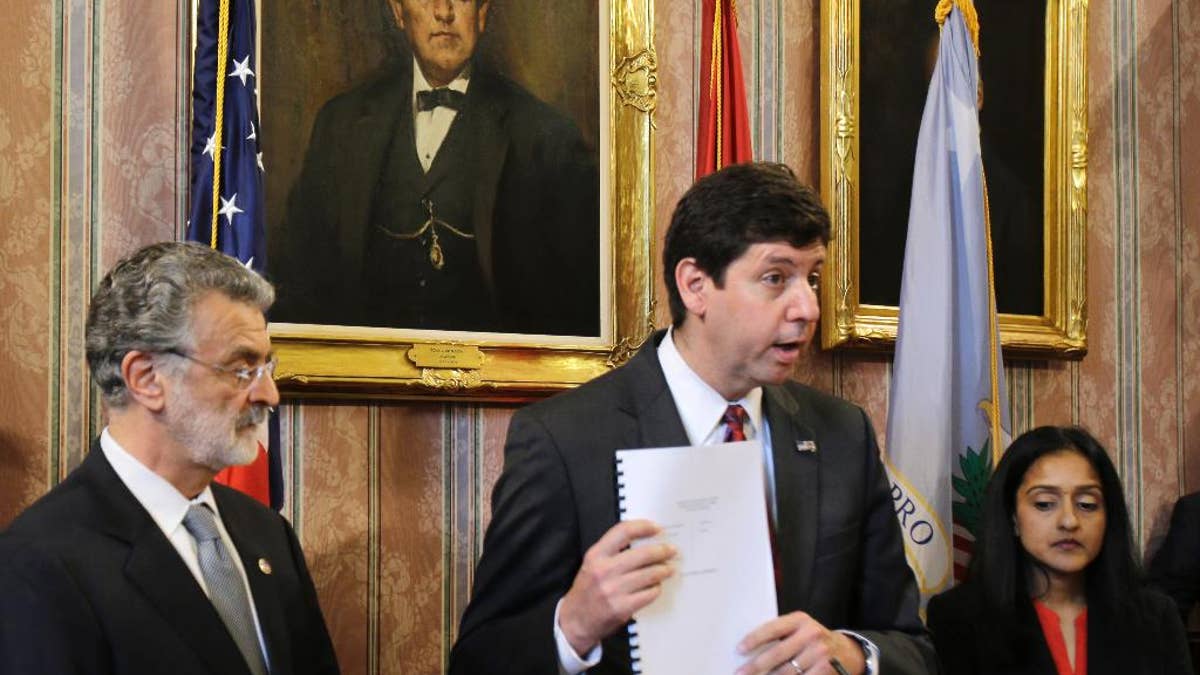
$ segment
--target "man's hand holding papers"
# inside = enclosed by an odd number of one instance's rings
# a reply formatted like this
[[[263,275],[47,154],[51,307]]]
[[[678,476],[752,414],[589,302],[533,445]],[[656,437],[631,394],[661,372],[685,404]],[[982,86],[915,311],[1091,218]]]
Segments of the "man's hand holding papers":
[[[628,622],[637,611],[648,605],[661,594],[663,582],[675,572],[670,562],[677,552],[673,545],[662,543],[630,547],[635,540],[656,536],[662,530],[650,520],[639,519],[620,522],[608,530],[584,555],[583,563],[560,607],[560,625],[576,654],[585,654]]]

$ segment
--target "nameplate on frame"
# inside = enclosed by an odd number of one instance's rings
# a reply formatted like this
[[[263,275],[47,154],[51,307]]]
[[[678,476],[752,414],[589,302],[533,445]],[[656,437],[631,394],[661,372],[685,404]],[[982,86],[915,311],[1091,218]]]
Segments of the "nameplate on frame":
[[[457,344],[418,344],[409,349],[407,353],[408,358],[417,366],[423,368],[452,369],[466,369],[473,370],[482,368],[484,360],[484,354],[478,346]]]

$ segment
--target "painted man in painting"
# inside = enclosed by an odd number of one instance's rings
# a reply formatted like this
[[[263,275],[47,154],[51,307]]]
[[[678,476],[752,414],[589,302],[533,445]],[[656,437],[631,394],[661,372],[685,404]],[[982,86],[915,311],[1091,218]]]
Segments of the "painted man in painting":
[[[281,293],[274,321],[569,335],[599,335],[599,182],[595,156],[572,121],[474,57],[487,23],[491,0],[386,0],[413,56],[383,77],[333,98],[318,113],[301,173],[290,194],[285,225],[272,256],[272,272]]]

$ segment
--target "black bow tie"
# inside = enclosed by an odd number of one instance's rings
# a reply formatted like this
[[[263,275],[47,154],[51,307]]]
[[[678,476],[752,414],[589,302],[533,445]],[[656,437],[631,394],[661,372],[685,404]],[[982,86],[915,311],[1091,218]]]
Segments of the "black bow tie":
[[[417,91],[417,107],[419,112],[428,111],[440,106],[460,111],[463,106],[465,96],[463,92],[443,87],[430,90]]]

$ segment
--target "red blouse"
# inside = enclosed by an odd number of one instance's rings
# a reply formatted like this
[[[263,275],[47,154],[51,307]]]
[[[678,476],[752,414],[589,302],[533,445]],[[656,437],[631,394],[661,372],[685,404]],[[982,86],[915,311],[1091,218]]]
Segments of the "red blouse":
[[[1061,630],[1059,615],[1039,601],[1034,600],[1033,604],[1059,675],[1087,675],[1087,613],[1086,609],[1077,616],[1074,622],[1075,630],[1075,669],[1071,668],[1063,634]]]

